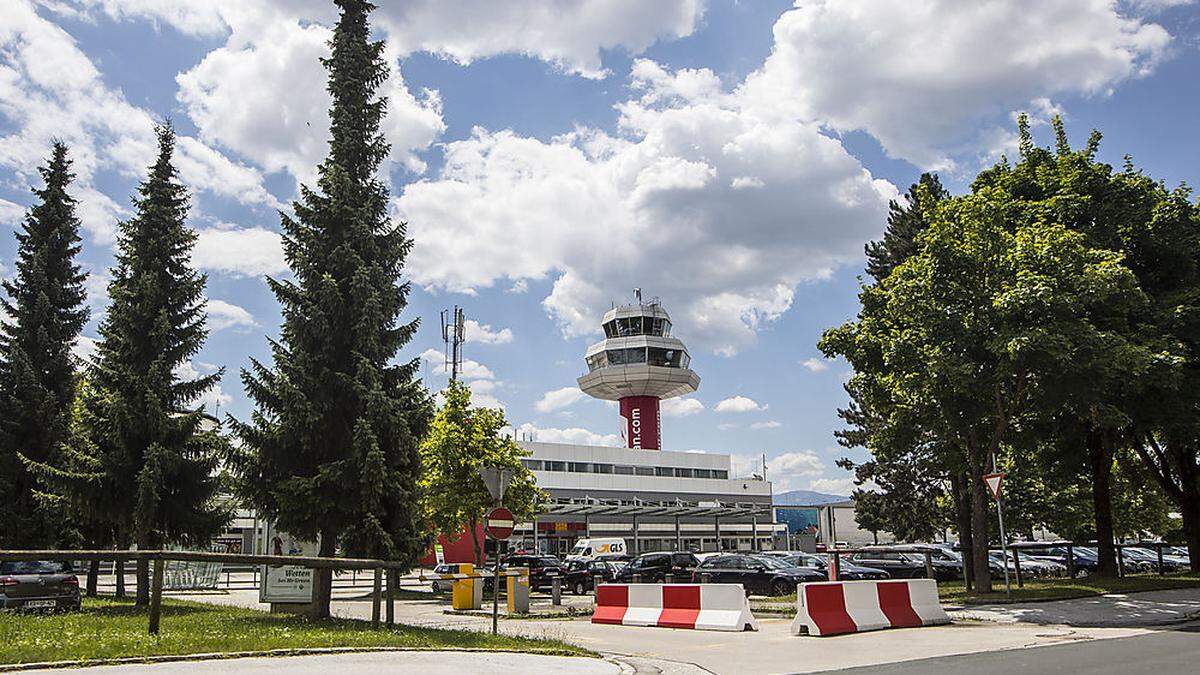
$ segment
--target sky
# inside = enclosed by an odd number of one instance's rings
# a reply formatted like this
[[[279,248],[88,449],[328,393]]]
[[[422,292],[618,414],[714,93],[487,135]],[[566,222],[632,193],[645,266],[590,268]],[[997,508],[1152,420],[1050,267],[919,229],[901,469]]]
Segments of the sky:
[[[416,243],[404,271],[413,288],[405,318],[420,318],[418,336],[397,358],[421,360],[424,380],[435,391],[446,383],[439,313],[458,304],[468,319],[464,371],[477,404],[502,406],[519,435],[543,441],[618,445],[620,420],[614,405],[583,396],[574,385],[605,309],[631,301],[634,287],[662,300],[703,381],[696,394],[664,402],[663,449],[730,453],[739,476],[756,470],[763,455],[776,490],[807,489],[846,494],[853,488],[850,474],[834,466],[840,456],[863,460],[866,452],[837,445],[848,364],[824,359],[815,346],[823,330],[855,317],[865,242],[881,236],[889,204],[925,171],[936,171],[954,194],[964,193],[977,171],[1016,151],[1015,115],[1028,112],[1037,141],[1050,145],[1048,120],[1062,114],[1072,141],[1082,144],[1093,127],[1105,134],[1099,158],[1119,165],[1125,156],[1168,186],[1199,183],[1200,138],[1194,127],[1200,103],[1200,7],[1192,0],[799,0],[553,0],[511,4],[479,0],[377,0],[373,30],[387,45],[389,114],[382,129],[393,150],[384,168],[395,222],[405,222]],[[219,386],[203,399],[210,411],[245,419],[252,410],[238,376],[252,358],[269,361],[267,338],[277,335],[281,315],[264,279],[289,276],[279,243],[279,221],[326,153],[328,96],[321,62],[337,11],[324,0],[6,0],[0,4],[0,276],[12,274],[18,228],[54,138],[68,143],[74,162],[92,318],[76,350],[86,357],[97,339],[118,221],[131,215],[130,197],[155,156],[153,125],[169,120],[178,131],[177,165],[192,195],[189,223],[199,234],[191,262],[206,274],[210,338],[181,374],[224,371]]]

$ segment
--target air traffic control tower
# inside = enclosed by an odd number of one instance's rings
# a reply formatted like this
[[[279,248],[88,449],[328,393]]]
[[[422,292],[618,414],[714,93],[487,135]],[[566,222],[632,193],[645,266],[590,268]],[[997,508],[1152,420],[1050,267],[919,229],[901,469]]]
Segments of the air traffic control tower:
[[[694,392],[699,388],[700,378],[690,367],[690,356],[680,340],[670,336],[671,322],[668,314],[656,300],[642,302],[640,290],[635,290],[636,304],[611,309],[603,317],[604,340],[589,347],[585,355],[589,372],[578,379],[578,384],[584,393],[599,399],[618,401],[621,416],[624,420],[623,436],[629,449],[661,450],[661,424],[660,401]]]

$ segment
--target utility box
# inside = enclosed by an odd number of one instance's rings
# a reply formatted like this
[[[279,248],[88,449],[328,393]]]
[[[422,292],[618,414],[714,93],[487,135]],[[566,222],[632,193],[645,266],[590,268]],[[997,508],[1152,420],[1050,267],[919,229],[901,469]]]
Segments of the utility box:
[[[484,583],[482,579],[468,578],[470,579],[455,579],[452,584],[452,608],[456,610],[477,610],[481,608]],[[472,563],[459,563],[458,568],[458,574],[475,575],[475,568]]]
[[[530,569],[526,567],[511,567],[508,571],[517,573],[516,575],[507,577],[507,610],[509,614],[528,614],[530,609]]]

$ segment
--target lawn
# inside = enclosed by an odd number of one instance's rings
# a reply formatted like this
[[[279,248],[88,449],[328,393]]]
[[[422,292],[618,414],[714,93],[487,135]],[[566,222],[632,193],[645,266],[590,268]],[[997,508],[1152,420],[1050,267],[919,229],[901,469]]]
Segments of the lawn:
[[[1193,573],[1160,576],[1156,575],[1136,575],[1113,579],[1091,577],[1080,579],[1048,579],[1026,580],[1023,588],[1019,588],[1013,580],[1011,598],[1006,594],[1003,578],[993,579],[993,592],[985,595],[966,594],[963,582],[945,582],[939,584],[939,595],[942,602],[948,604],[984,604],[1016,602],[1044,601],[1096,596],[1112,593],[1128,593],[1185,588],[1200,588],[1200,575]]]
[[[265,613],[257,610],[164,599],[160,635],[152,638],[147,632],[148,619],[145,609],[133,606],[132,600],[86,599],[81,612],[61,614],[0,613],[0,664],[52,661],[84,661],[110,658],[336,647],[373,648],[387,647],[431,650],[440,649],[474,649],[562,655],[593,655],[587,651],[562,642],[398,625],[390,629],[371,630],[368,622],[342,619],[311,620],[301,616]]]

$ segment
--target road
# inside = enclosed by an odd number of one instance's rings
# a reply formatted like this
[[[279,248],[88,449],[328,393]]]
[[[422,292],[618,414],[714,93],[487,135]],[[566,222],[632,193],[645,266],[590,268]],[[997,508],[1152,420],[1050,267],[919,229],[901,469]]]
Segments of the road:
[[[840,670],[832,672],[859,675],[924,675],[930,673],[954,673],[958,675],[990,675],[994,673],[1009,675],[1029,675],[1047,673],[1086,673],[1090,675],[1127,675],[1131,673],[1153,673],[1157,675],[1190,675],[1200,671],[1200,622],[1173,629],[1160,630],[1132,637],[1085,641],[1073,644],[996,652],[979,653]]]

